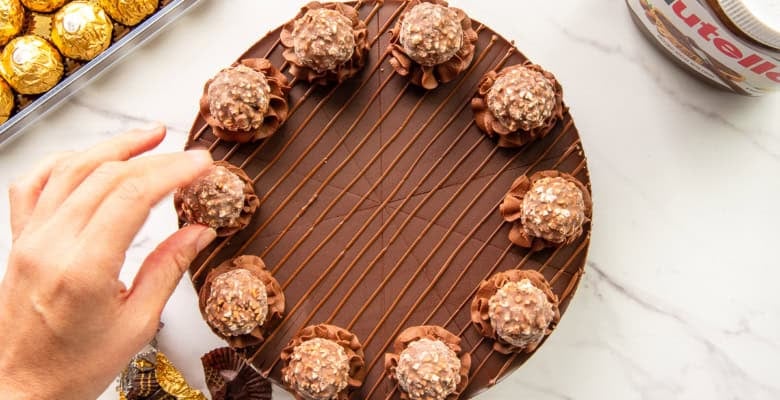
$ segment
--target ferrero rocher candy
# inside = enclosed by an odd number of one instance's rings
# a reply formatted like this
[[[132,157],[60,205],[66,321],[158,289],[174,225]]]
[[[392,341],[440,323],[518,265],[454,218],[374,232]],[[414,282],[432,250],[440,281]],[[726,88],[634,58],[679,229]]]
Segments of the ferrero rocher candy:
[[[339,394],[347,388],[350,377],[350,365],[348,356],[343,347],[334,341],[322,338],[313,338],[302,343],[294,348],[287,365],[282,372],[283,381],[289,385],[303,398],[315,400],[329,400],[338,398]]]
[[[159,0],[99,0],[100,6],[108,13],[111,18],[120,23],[129,26],[135,26],[148,16],[152,14],[157,8],[159,4]]]
[[[519,65],[505,68],[505,73],[501,74],[495,81],[487,96],[487,104],[489,109],[500,123],[509,131],[523,130],[528,131],[545,125],[553,114],[556,103],[555,85],[542,72]]]
[[[456,391],[461,379],[460,373],[461,367],[461,362],[456,353],[443,342],[439,340],[432,340],[428,338],[422,338],[411,343],[400,353],[395,373],[399,385],[409,398],[415,400],[443,400]]]
[[[463,43],[463,30],[457,13],[448,7],[426,2],[417,5],[406,14],[401,27],[400,36],[400,42],[409,57],[423,66],[432,66],[441,64],[452,58],[460,49]]]
[[[51,40],[65,57],[87,61],[93,59],[107,48],[111,42],[113,27],[112,22],[101,7],[93,3],[79,0],[69,3],[60,9],[54,16],[51,36]]]
[[[550,324],[554,322],[556,317],[555,304],[549,301],[546,294],[542,289],[538,288],[528,279],[523,279],[519,282],[508,281],[488,300],[490,321],[499,337],[508,343],[521,349],[531,347],[535,348],[549,332]]]
[[[11,113],[15,104],[14,95],[11,89],[8,85],[4,80],[0,80],[0,123],[4,122],[9,119]]]
[[[529,191],[525,194],[522,205],[521,221],[527,234],[536,237],[555,243],[569,243],[581,235],[583,222],[587,221],[586,212],[587,208],[582,191],[574,182],[563,177],[544,177],[533,182]]]
[[[61,7],[65,4],[66,0],[21,0],[25,7],[33,11],[42,12],[44,13],[51,12]]]
[[[0,56],[0,73],[15,91],[22,94],[39,94],[47,91],[56,85],[62,77],[64,70],[61,56],[55,48],[44,39],[31,35],[26,35],[17,38],[8,43]]]
[[[22,30],[24,18],[24,10],[19,0],[0,0],[0,46],[4,45],[14,37]]]

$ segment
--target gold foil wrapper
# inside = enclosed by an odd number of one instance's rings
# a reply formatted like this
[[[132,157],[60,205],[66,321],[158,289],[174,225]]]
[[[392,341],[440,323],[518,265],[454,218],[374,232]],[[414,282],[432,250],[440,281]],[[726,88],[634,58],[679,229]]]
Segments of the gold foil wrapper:
[[[67,0],[21,0],[25,7],[33,11],[42,12],[46,13],[51,12],[63,6]]]
[[[51,39],[63,55],[70,58],[87,61],[93,59],[107,48],[111,43],[113,27],[112,23],[102,8],[96,4],[85,1],[75,1],[67,4],[56,13],[53,19],[51,35]]]
[[[19,0],[0,0],[0,46],[4,45],[20,33],[23,27],[24,19],[24,10]]]
[[[7,121],[10,117],[11,113],[13,110],[15,104],[14,95],[10,87],[4,80],[0,80],[0,123]]]
[[[148,16],[155,12],[159,4],[159,0],[99,0],[100,5],[109,15],[112,19],[122,24],[129,26],[135,26]]]
[[[51,44],[42,38],[31,35],[25,35],[17,38],[8,43],[0,56],[0,73],[16,92],[23,94],[39,94],[47,91],[56,85],[63,75],[64,68],[61,56]]]
[[[172,364],[165,355],[150,344],[132,359],[119,378],[118,394],[119,400],[207,400],[202,392],[189,386],[182,375]]]
[[[186,382],[182,375],[172,364],[162,352],[157,352],[157,363],[155,369],[157,379],[161,388],[167,393],[174,396],[179,400],[207,400],[201,391],[191,388]]]

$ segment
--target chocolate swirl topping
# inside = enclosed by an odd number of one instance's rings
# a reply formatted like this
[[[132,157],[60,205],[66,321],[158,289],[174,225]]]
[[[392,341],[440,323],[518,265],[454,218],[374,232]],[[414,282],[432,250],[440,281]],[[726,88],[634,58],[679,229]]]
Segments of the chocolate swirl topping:
[[[357,10],[347,4],[341,3],[322,3],[314,1],[304,6],[295,18],[282,26],[280,37],[281,44],[285,47],[283,54],[284,59],[290,63],[289,73],[295,77],[314,84],[325,85],[333,82],[340,83],[356,75],[365,65],[370,47],[367,36],[366,24],[359,18]],[[350,59],[341,64],[337,65],[335,69],[320,72],[303,64],[299,57],[295,54],[293,34],[296,21],[301,18],[310,10],[318,9],[320,8],[337,11],[350,20],[354,37],[355,47]]]
[[[575,184],[581,190],[585,206],[585,215],[586,219],[584,223],[587,223],[592,218],[592,201],[589,190],[578,180],[574,177],[566,173],[552,170],[536,172],[530,178],[525,175],[518,177],[513,183],[500,206],[500,212],[505,221],[513,224],[509,234],[509,238],[512,243],[522,247],[529,248],[533,251],[538,251],[548,247],[558,247],[562,245],[569,244],[580,236],[579,234],[569,238],[563,243],[555,243],[538,237],[534,237],[528,234],[524,228],[521,221],[523,200],[526,194],[537,180],[545,178],[561,177]]]
[[[385,356],[385,372],[388,378],[397,383],[396,372],[400,355],[411,343],[424,338],[441,341],[457,354],[461,364],[460,373],[460,381],[456,387],[455,391],[445,398],[451,400],[457,399],[469,383],[469,371],[471,367],[471,357],[469,353],[462,350],[460,338],[440,326],[434,326],[414,326],[406,329],[398,335],[393,343],[393,352],[388,352]],[[404,392],[400,390],[400,395],[402,399],[409,399],[409,396]]]
[[[508,282],[519,282],[524,279],[528,279],[534,286],[543,291],[549,302],[553,305],[554,317],[547,329],[545,336],[550,334],[560,320],[559,302],[558,297],[553,293],[549,284],[542,274],[533,270],[509,270],[494,275],[481,283],[471,304],[470,312],[472,321],[482,335],[494,340],[493,348],[499,353],[506,354],[521,352],[530,353],[536,350],[541,342],[534,343],[523,348],[512,345],[501,338],[492,325],[489,314],[489,300]]]
[[[423,66],[410,58],[399,43],[401,31],[405,13],[400,16],[398,22],[392,30],[392,37],[387,50],[391,54],[390,63],[399,75],[408,76],[412,83],[429,90],[437,88],[439,84],[451,82],[462,72],[468,68],[473,59],[478,36],[472,25],[471,19],[461,9],[450,7],[458,16],[463,32],[463,42],[461,47],[454,56],[444,63],[432,66]],[[427,2],[448,7],[448,2],[441,0],[412,0],[407,6],[407,11],[423,2]]]
[[[567,109],[563,103],[563,93],[562,88],[555,76],[538,65],[526,61],[522,66],[541,73],[553,83],[555,94],[555,104],[550,118],[541,126],[528,130],[521,129],[514,131],[510,130],[499,121],[489,108],[487,102],[487,96],[497,79],[509,72],[512,67],[505,68],[498,72],[492,71],[485,74],[480,82],[477,95],[472,100],[471,105],[477,126],[490,137],[498,139],[498,147],[520,147],[530,142],[544,137],[553,130],[557,123],[563,119]]]
[[[295,347],[306,341],[316,338],[326,339],[334,342],[342,347],[346,353],[349,361],[349,378],[347,382],[348,386],[338,394],[337,400],[346,400],[350,399],[351,393],[362,385],[366,374],[365,367],[365,358],[362,346],[356,335],[342,328],[333,325],[323,324],[308,326],[299,331],[282,350],[280,358],[287,365],[294,351]],[[305,400],[300,396],[296,394],[297,399]],[[285,374],[284,369],[282,374]]]
[[[203,94],[200,100],[200,114],[212,128],[214,135],[226,141],[243,143],[260,140],[272,136],[286,120],[289,112],[287,93],[289,91],[288,80],[269,60],[260,58],[241,59],[240,64],[264,74],[270,88],[270,96],[268,109],[265,114],[263,124],[257,129],[245,131],[232,131],[224,127],[211,113],[208,90],[213,78],[205,83]],[[233,66],[239,65],[238,61]]]
[[[208,274],[204,283],[199,292],[199,306],[204,320],[208,319],[206,313],[206,302],[211,292],[212,283],[217,276],[236,269],[245,269],[261,280],[265,286],[267,294],[268,313],[263,324],[256,327],[249,333],[237,336],[225,336],[218,330],[210,326],[212,331],[227,342],[233,348],[243,348],[261,343],[265,340],[265,336],[275,328],[281,320],[285,309],[285,299],[284,294],[278,282],[266,269],[265,265],[260,257],[246,255],[227,260]]]

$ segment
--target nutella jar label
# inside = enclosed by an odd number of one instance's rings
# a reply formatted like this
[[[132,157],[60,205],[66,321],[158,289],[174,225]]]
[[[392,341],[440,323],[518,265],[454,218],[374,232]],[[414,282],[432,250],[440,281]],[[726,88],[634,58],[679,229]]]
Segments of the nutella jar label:
[[[780,89],[780,52],[755,45],[748,45],[746,41],[736,36],[706,4],[706,0],[627,0],[628,6],[649,34],[671,54],[695,72],[723,88],[740,94],[757,96]]]

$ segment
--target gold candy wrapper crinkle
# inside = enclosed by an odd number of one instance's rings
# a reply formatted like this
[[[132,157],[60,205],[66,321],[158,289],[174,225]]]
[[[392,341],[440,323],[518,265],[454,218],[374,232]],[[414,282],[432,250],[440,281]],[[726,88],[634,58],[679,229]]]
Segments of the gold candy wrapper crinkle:
[[[4,122],[9,119],[10,115],[13,110],[15,103],[14,95],[10,87],[4,80],[0,79],[0,123]]]
[[[61,56],[55,48],[44,39],[33,35],[25,35],[14,39],[6,45],[0,57],[0,73],[3,77],[16,92],[23,94],[39,94],[47,91],[56,85],[63,76],[64,68]]]
[[[0,46],[4,45],[21,32],[24,24],[24,10],[19,0],[0,0]]]
[[[156,11],[159,5],[159,0],[99,0],[99,4],[108,14],[112,19],[126,26],[134,26]]]
[[[66,0],[21,0],[24,6],[29,9],[33,11],[46,13],[54,11],[60,8],[65,4]]]
[[[64,56],[75,59],[87,61],[94,58],[105,50],[111,43],[113,25],[103,9],[95,3],[79,0],[67,4],[56,13],[53,19],[51,39]]]
[[[134,357],[120,377],[118,391],[120,400],[170,399],[183,400],[206,400],[205,396],[200,390],[194,389],[188,385],[183,376],[173,365],[164,354],[152,346],[148,347]]]

